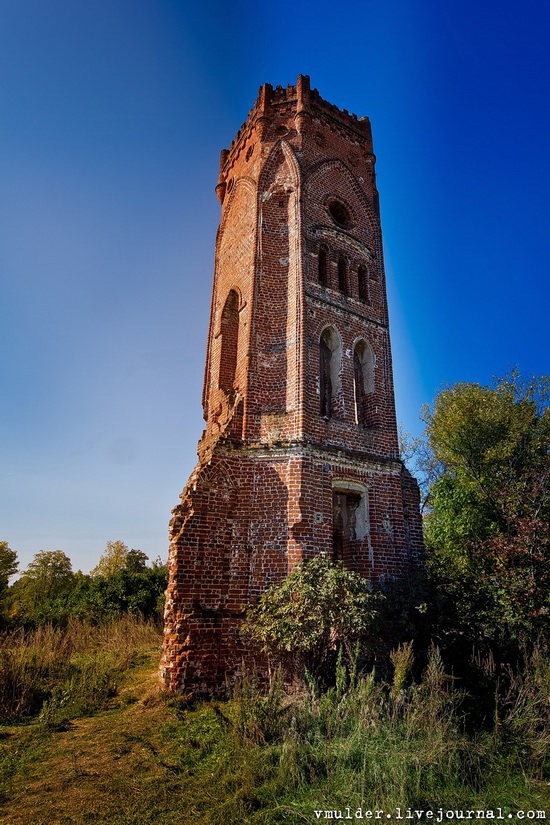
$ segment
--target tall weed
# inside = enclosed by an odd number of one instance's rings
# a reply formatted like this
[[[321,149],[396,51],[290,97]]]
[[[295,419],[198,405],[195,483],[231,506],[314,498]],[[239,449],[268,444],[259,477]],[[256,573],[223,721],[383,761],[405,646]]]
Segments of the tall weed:
[[[550,661],[543,653],[535,653],[525,665],[521,675],[510,676],[500,710],[498,732],[470,730],[463,719],[464,693],[445,669],[439,650],[432,646],[425,669],[417,684],[409,684],[413,667],[412,648],[406,645],[393,652],[394,679],[388,684],[378,681],[373,673],[357,678],[341,669],[337,675],[336,686],[320,694],[315,684],[298,696],[271,698],[260,693],[252,680],[244,681],[232,700],[231,745],[220,761],[220,782],[226,777],[231,810],[255,822],[284,822],[283,811],[292,809],[295,815],[312,809],[312,794],[332,807],[358,806],[435,808],[441,805],[497,804],[529,797],[528,777],[542,777],[549,747],[548,692]],[[275,798],[282,818],[266,813]]]
[[[159,646],[159,631],[152,624],[127,615],[104,626],[94,626],[87,622],[73,619],[63,629],[45,625],[31,631],[18,630],[0,637],[0,721],[11,722],[36,715],[42,711],[42,720],[54,726],[83,713],[89,713],[103,705],[106,699],[116,691],[116,684],[125,669],[139,663],[151,648]]]

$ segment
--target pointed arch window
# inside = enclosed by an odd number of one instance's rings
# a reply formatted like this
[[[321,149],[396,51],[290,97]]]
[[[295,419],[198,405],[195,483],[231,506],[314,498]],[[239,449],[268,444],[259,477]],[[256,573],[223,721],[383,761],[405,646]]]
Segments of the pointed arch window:
[[[320,340],[320,380],[319,384],[320,394],[320,414],[326,419],[331,418],[334,412],[334,403],[340,389],[341,378],[340,374],[342,347],[340,338],[334,327],[329,327],[323,331]]]
[[[231,392],[234,388],[234,384],[236,372],[239,334],[239,296],[235,290],[231,290],[228,295],[221,315],[221,348],[218,383],[220,388],[227,392]]]
[[[375,370],[374,353],[368,342],[362,339],[355,345],[353,358],[354,372],[354,384],[355,418],[357,424],[362,427],[368,427],[374,424]]]

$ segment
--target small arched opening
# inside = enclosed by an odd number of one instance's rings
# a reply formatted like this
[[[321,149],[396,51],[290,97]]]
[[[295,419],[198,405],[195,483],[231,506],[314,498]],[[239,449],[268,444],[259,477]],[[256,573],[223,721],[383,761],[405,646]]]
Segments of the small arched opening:
[[[233,392],[237,365],[239,329],[239,296],[235,290],[231,290],[228,295],[223,308],[221,319],[221,339],[219,373],[218,386],[226,392]]]
[[[334,415],[334,403],[341,388],[341,369],[342,345],[340,337],[334,327],[327,327],[321,335],[319,347],[320,351],[320,413],[326,420]]]
[[[369,343],[362,338],[355,346],[353,359],[354,373],[354,385],[355,419],[357,424],[362,427],[374,426],[375,421],[374,408],[375,390],[375,362],[373,350]]]
[[[360,300],[366,303],[370,303],[369,275],[367,269],[364,265],[359,265],[357,274],[358,282],[358,294]]]

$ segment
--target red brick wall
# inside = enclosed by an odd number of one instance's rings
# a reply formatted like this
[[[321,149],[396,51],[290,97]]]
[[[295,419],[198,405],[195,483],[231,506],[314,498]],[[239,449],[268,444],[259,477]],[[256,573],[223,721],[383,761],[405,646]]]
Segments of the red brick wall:
[[[355,532],[345,539],[345,563],[371,579],[403,575],[420,557],[422,544],[417,485],[398,460],[392,369],[380,226],[369,123],[326,103],[302,76],[295,87],[273,89],[267,84],[228,152],[222,152],[218,194],[223,208],[216,246],[216,260],[203,400],[207,428],[199,445],[199,461],[172,519],[162,674],[169,689],[217,693],[237,673],[242,659],[251,662],[255,658],[238,634],[246,606],[301,561],[320,551],[333,552],[333,497],[335,489],[360,502]],[[356,422],[353,349],[362,341],[372,354],[374,385],[364,399],[365,427]],[[320,337],[328,326],[336,343],[331,417],[320,416]],[[228,323],[224,307],[232,289],[238,297],[238,322]],[[319,282],[319,246],[328,249],[325,284]],[[358,268],[366,270],[368,300],[360,293]],[[346,260],[346,289],[338,275],[338,259]]]

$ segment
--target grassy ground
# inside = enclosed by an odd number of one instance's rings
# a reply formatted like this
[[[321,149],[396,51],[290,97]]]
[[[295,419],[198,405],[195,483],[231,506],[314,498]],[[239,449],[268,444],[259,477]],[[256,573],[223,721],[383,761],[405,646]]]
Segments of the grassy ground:
[[[39,719],[0,727],[0,822],[9,825],[177,825],[290,825],[320,821],[313,811],[329,809],[344,810],[372,807],[391,811],[396,807],[503,808],[505,817],[518,809],[550,811],[549,777],[544,768],[545,735],[535,714],[536,700],[524,701],[531,688],[523,682],[520,702],[513,705],[498,730],[482,736],[463,733],[442,673],[435,658],[421,688],[411,691],[396,685],[392,692],[366,679],[355,688],[341,685],[324,697],[303,696],[291,703],[276,686],[267,698],[245,685],[237,699],[229,703],[199,703],[191,709],[161,695],[157,684],[158,636],[150,628],[142,633],[135,630],[132,653],[113,677],[117,684],[93,715],[74,715],[79,703],[71,705],[73,712],[55,716],[63,702],[58,700],[53,712]]]

